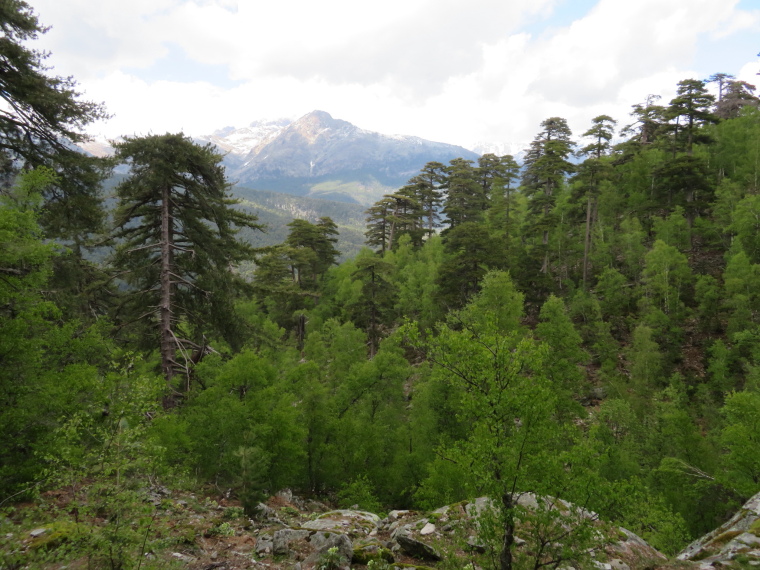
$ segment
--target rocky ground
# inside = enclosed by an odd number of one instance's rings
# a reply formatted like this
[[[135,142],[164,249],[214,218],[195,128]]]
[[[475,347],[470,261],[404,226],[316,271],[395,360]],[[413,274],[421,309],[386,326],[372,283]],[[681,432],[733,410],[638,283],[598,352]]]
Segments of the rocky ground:
[[[246,516],[237,502],[154,488],[145,497],[155,508],[151,517],[129,523],[134,533],[123,532],[105,536],[102,530],[114,524],[105,520],[80,521],[70,496],[49,493],[45,509],[56,515],[47,523],[39,524],[43,502],[7,509],[0,518],[0,569],[31,568],[187,568],[200,570],[256,568],[318,570],[358,568],[385,569],[397,568],[442,569],[486,567],[489,548],[478,539],[476,516],[489,507],[487,499],[458,503],[427,513],[411,511],[391,511],[385,518],[356,509],[333,509],[321,502],[303,499],[284,490],[258,506],[253,517]],[[567,570],[589,568],[609,570],[747,568],[760,567],[760,493],[747,503],[730,521],[685,549],[675,560],[669,560],[631,532],[595,521],[595,515],[561,501],[551,502],[547,507],[593,525],[598,537],[605,536],[601,546],[582,562],[569,559],[558,567]],[[517,553],[531,555],[536,543],[520,538],[531,531],[517,528]],[[522,506],[529,509],[547,508],[546,502],[527,493],[519,499]]]

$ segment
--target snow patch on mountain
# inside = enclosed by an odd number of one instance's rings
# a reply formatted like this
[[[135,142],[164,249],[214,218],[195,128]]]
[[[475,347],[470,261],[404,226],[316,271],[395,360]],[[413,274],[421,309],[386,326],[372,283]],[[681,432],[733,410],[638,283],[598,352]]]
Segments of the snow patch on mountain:
[[[245,156],[254,150],[262,147],[275,138],[287,127],[293,122],[289,119],[281,118],[279,119],[254,121],[245,127],[239,128],[230,126],[220,129],[209,135],[197,137],[201,140],[213,143],[221,149],[234,155]]]
[[[479,141],[467,147],[474,152],[481,155],[490,153],[498,156],[511,155],[520,162],[526,151],[530,146],[530,142],[493,142]]]

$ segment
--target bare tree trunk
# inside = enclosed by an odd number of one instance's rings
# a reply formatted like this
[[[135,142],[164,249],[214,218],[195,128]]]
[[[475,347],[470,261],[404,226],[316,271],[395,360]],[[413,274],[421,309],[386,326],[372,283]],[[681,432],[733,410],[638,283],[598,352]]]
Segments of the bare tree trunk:
[[[591,193],[589,192],[587,196],[586,228],[585,229],[584,254],[583,263],[583,284],[584,290],[587,290],[587,281],[589,265],[588,259],[589,255],[590,247],[591,222],[592,216],[592,202]]]
[[[171,270],[172,266],[172,214],[170,201],[171,197],[171,187],[167,184],[163,190],[162,200],[161,237],[160,301],[159,309],[160,321],[160,342],[161,366],[168,385],[173,390],[175,389],[172,383],[174,372],[175,343],[172,328]]]

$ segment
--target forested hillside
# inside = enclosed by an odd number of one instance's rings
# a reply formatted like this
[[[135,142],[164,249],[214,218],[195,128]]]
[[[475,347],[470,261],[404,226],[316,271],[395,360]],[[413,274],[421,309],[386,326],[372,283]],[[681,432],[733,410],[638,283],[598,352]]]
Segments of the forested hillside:
[[[261,221],[234,200],[218,152],[181,134],[124,138],[111,161],[85,157],[59,141],[81,137],[77,128],[103,113],[101,106],[82,102],[68,82],[47,76],[39,55],[21,44],[42,29],[23,1],[0,13],[6,35],[0,49],[20,79],[0,77],[1,95],[17,111],[0,113],[4,181],[0,214],[0,523],[0,568],[44,567],[80,558],[93,567],[141,567],[146,550],[194,540],[178,528],[155,534],[156,506],[145,498],[157,488],[220,493],[252,515],[259,501],[285,487],[321,500],[378,511],[433,508],[487,494],[498,504],[492,535],[499,546],[498,567],[512,568],[516,522],[530,516],[516,505],[523,492],[566,499],[640,535],[668,555],[722,523],[760,488],[760,110],[753,86],[718,73],[708,82],[685,78],[673,100],[635,103],[630,117],[597,116],[585,132],[573,134],[560,116],[542,122],[521,166],[510,155],[428,164],[406,184],[366,210],[366,248],[341,264],[333,218],[297,219],[284,226],[282,244],[256,249],[240,232],[261,232]],[[60,531],[65,548],[20,550],[13,546],[14,529],[45,525]],[[101,186],[116,163],[131,165],[108,212],[103,206]],[[88,251],[108,245],[113,253],[101,263],[88,262]],[[595,537],[569,534],[560,540],[586,549]]]

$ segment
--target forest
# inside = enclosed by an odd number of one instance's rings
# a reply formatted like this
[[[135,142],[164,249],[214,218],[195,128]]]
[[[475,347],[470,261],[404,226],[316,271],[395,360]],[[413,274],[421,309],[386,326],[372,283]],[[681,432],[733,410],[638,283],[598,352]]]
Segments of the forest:
[[[707,80],[683,79],[670,102],[652,94],[626,117],[597,116],[583,133],[573,133],[561,116],[544,120],[520,165],[509,155],[427,164],[407,184],[367,209],[366,248],[340,265],[334,220],[290,222],[281,245],[254,248],[238,234],[265,231],[254,215],[237,209],[217,151],[180,134],[125,137],[110,160],[89,157],[73,149],[85,125],[108,116],[104,106],[81,100],[73,80],[47,75],[42,54],[24,46],[45,30],[27,3],[15,0],[0,7],[0,93],[6,104],[0,112],[0,530],[57,489],[70,489],[79,505],[39,517],[83,518],[107,511],[110,523],[87,535],[88,549],[115,539],[124,560],[134,558],[151,522],[140,501],[145,489],[159,484],[172,489],[214,489],[236,499],[247,513],[280,488],[365,510],[428,509],[487,494],[501,504],[498,537],[506,557],[514,547],[515,499],[522,492],[561,497],[635,532],[668,555],[721,524],[760,489],[760,103],[753,86],[720,72]],[[109,197],[102,190],[117,163],[131,166]],[[19,561],[0,558],[0,567],[16,568]]]

